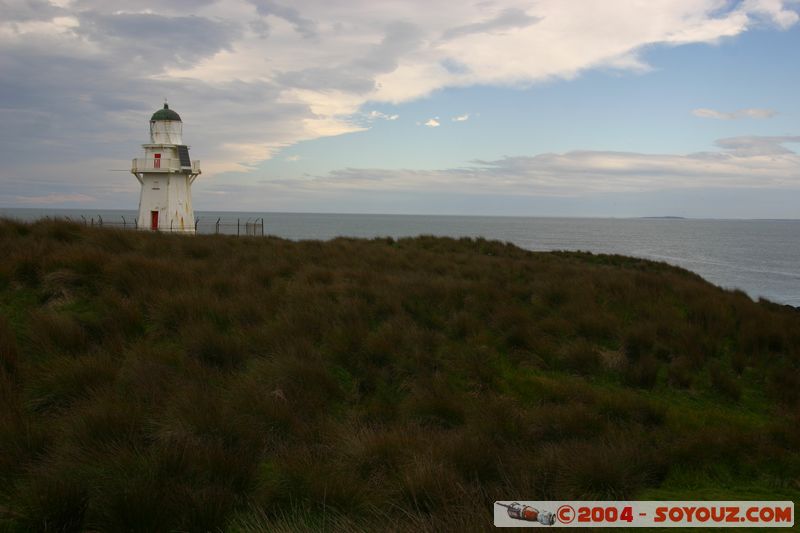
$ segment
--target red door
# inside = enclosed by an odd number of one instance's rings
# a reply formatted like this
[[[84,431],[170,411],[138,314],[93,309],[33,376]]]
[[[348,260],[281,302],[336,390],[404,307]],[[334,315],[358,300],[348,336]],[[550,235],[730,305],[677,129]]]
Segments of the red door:
[[[154,168],[160,168],[160,166],[161,154],[154,154]]]
[[[158,228],[158,218],[159,212],[157,211],[151,211],[151,230],[157,230]]]

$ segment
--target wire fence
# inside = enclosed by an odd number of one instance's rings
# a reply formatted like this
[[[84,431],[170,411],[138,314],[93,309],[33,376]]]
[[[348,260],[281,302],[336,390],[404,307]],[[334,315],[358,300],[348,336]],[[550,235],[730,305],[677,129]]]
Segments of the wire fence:
[[[190,228],[169,227],[163,226],[155,230],[148,227],[139,227],[137,218],[127,218],[123,215],[118,218],[105,218],[100,215],[89,217],[81,215],[80,218],[62,217],[66,220],[81,223],[87,226],[135,230],[140,229],[144,231],[157,231],[166,233],[215,234],[246,236],[264,236],[264,217],[241,219],[243,218],[230,219],[220,217],[216,219],[210,218],[197,218],[194,225],[194,229]]]

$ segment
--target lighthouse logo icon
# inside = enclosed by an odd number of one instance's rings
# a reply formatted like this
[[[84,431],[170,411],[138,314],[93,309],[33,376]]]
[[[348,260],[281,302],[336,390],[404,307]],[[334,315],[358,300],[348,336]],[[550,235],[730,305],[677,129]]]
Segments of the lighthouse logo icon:
[[[553,513],[548,511],[541,511],[533,507],[515,502],[508,504],[500,502],[494,502],[498,505],[506,509],[508,516],[513,519],[530,522],[536,522],[542,525],[550,526],[555,524],[555,517]]]
[[[189,147],[183,143],[182,134],[183,123],[180,116],[165,103],[162,109],[157,110],[150,119],[150,142],[142,145],[144,149],[144,158],[133,159],[131,171],[141,184],[141,189],[137,227],[143,230],[184,233],[194,233],[196,228],[191,193],[191,186],[196,178],[201,173],[199,161],[192,161],[189,156]]]

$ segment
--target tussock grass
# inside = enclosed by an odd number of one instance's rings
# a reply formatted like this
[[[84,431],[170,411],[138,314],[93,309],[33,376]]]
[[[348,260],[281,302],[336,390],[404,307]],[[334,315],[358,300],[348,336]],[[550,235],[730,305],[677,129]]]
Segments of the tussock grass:
[[[0,368],[3,375],[12,378],[16,375],[19,357],[16,336],[14,330],[6,317],[0,314]]]
[[[291,242],[275,238],[186,237],[96,229],[54,220],[28,224],[0,220],[0,246],[6,253],[0,265],[0,529],[11,531],[300,531],[470,531],[490,528],[492,501],[499,499],[616,499],[656,493],[692,499],[698,487],[722,497],[754,490],[799,496],[800,312],[718,288],[677,267],[626,257],[568,252],[530,253],[505,243],[476,239],[420,238]]]

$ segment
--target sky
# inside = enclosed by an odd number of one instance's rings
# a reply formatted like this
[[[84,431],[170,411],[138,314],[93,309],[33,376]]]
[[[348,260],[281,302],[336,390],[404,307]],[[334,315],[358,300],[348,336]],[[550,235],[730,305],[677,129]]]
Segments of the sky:
[[[167,100],[183,119],[185,140],[204,171],[192,188],[197,210],[295,212],[511,215],[520,216],[681,216],[705,218],[800,218],[800,0],[538,0],[534,1],[368,0],[0,0],[0,207],[136,209],[140,183],[126,170],[148,140],[149,116]]]

